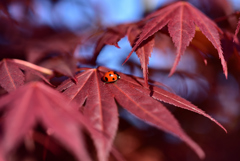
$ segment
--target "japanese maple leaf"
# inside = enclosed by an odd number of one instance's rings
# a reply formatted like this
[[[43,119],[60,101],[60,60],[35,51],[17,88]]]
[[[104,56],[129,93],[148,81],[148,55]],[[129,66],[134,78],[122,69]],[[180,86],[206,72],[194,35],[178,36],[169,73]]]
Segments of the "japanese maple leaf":
[[[141,66],[143,70],[143,74],[145,81],[146,86],[148,83],[148,70],[149,58],[151,55],[152,50],[155,42],[153,36],[150,37],[136,49],[136,53],[140,60]],[[129,41],[133,47],[136,38],[141,32],[141,31],[137,26],[133,26],[132,28],[131,26],[127,33]]]
[[[97,147],[98,153],[98,157],[100,161],[105,161],[111,149],[111,146],[117,130],[118,124],[118,117],[117,106],[111,92],[105,88],[104,84],[101,80],[101,76],[99,74],[96,69],[91,69],[79,74],[76,77],[78,82],[75,86],[72,81],[68,80],[58,87],[60,91],[64,90],[64,94],[68,96],[72,100],[76,100],[80,107],[86,102],[84,108],[84,115],[89,118],[96,129],[104,133],[109,139],[107,140],[102,140],[102,143],[98,142],[95,142],[95,146]]]
[[[106,30],[101,36],[97,42],[93,55],[92,60],[90,61],[95,62],[100,52],[105,45],[113,45],[118,48],[121,48],[118,45],[118,41],[126,35],[128,27],[131,26],[128,24],[124,24],[113,27],[110,27],[106,29]]]
[[[54,73],[51,70],[37,66],[28,62],[22,61],[23,60],[11,59],[3,59],[0,63],[0,84],[5,90],[9,92],[13,91],[17,88],[24,84],[25,77],[22,71],[22,70],[27,71],[41,78],[46,82],[49,84],[52,84],[41,74],[43,73],[51,75]]]
[[[150,14],[146,18],[142,20],[146,22],[138,39],[135,43],[131,51],[126,59],[124,63],[128,60],[132,53],[137,50],[142,43],[157,32],[157,31],[161,30],[164,26],[168,25],[168,30],[175,46],[176,46],[177,50],[175,61],[169,75],[172,75],[174,72],[178,63],[186,48],[194,37],[195,33],[196,25],[213,45],[217,49],[221,62],[225,76],[227,77],[227,66],[223,56],[223,53],[221,47],[219,35],[218,31],[222,32],[212,20],[211,20],[200,11],[187,2],[176,2]]]
[[[233,40],[234,42],[239,43],[237,36],[239,32],[240,28],[240,19],[239,19],[236,30],[235,29],[235,34]]]
[[[56,71],[56,72],[68,77],[69,77],[76,81],[74,77],[74,75],[76,71],[76,57],[75,59],[72,55],[64,54],[59,56],[58,56],[51,58],[50,58],[46,60],[41,63],[40,64],[40,65],[52,70]]]
[[[28,133],[37,123],[41,123],[46,130],[51,132],[51,136],[58,140],[65,147],[72,152],[79,160],[90,161],[90,157],[85,147],[84,137],[80,129],[84,128],[82,124],[78,121],[80,113],[75,111],[76,108],[71,104],[69,104],[67,98],[57,91],[42,83],[38,82],[33,82],[20,87],[16,90],[5,96],[0,99],[0,109],[6,111],[3,120],[3,138],[0,144],[0,146],[3,150],[4,156],[8,155],[11,150],[19,144]]]
[[[124,108],[141,119],[157,127],[178,137],[184,141],[198,154],[200,158],[204,158],[204,153],[200,147],[184,133],[177,120],[173,116],[158,100],[160,100],[197,113],[209,118],[225,130],[217,121],[198,108],[182,98],[155,86],[150,86],[151,91],[147,86],[143,86],[145,80],[135,77],[133,77],[118,73],[122,78],[115,83],[104,83],[101,79],[105,72],[110,70],[106,68],[100,67],[96,69],[89,69],[77,75],[78,84],[73,83],[70,79],[62,83],[58,88],[58,90],[63,91],[63,94],[67,95],[70,99],[76,101],[83,112],[85,116],[89,117],[96,129],[100,130],[106,135],[113,139],[115,135],[118,121],[117,106],[115,101]],[[103,143],[106,150],[101,152],[100,145],[95,145],[102,154],[99,154],[99,160],[102,155],[108,155],[112,142],[111,138]]]
[[[1,61],[0,66],[0,84],[5,90],[9,92],[13,91],[17,88],[24,84],[25,77],[24,76],[23,72],[19,69],[17,65],[5,59]]]
[[[26,57],[29,62],[43,66],[58,72],[59,73],[72,78],[73,79],[74,79],[73,75],[74,75],[76,68],[76,59],[73,54],[74,52],[77,48],[78,44],[81,44],[81,37],[74,34],[70,32],[61,32],[59,33],[49,33],[47,37],[43,36],[41,40],[33,38],[26,42],[25,49],[27,53]],[[46,34],[46,32],[43,33]]]

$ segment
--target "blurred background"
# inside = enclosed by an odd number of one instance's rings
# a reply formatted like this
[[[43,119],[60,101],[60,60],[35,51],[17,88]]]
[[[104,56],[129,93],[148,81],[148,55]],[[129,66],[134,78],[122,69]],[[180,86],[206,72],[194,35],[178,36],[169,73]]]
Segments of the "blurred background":
[[[183,55],[174,75],[168,78],[168,75],[175,58],[176,49],[168,35],[159,32],[155,37],[156,43],[150,59],[149,68],[149,78],[162,83],[172,88],[173,92],[190,101],[219,121],[228,131],[228,135],[208,119],[191,112],[167,105],[188,135],[202,147],[206,154],[206,161],[240,161],[240,155],[240,98],[239,91],[240,59],[238,48],[229,37],[235,31],[239,17],[240,5],[239,0],[189,0],[188,2],[203,12],[217,23],[225,33],[222,37],[222,45],[225,57],[228,62],[229,73],[228,80],[224,77],[220,61],[217,56],[217,52],[211,44],[200,31],[197,31],[194,39]],[[122,38],[119,42],[120,49],[114,46],[106,45],[101,51],[95,63],[91,65],[87,62],[92,57],[97,40],[107,27],[112,27],[124,23],[137,22],[146,15],[167,4],[175,2],[175,0],[96,0],[0,0],[0,58],[14,58],[23,59],[40,65],[46,57],[57,55],[63,53],[73,53],[77,59],[79,67],[88,67],[105,66],[117,71],[142,77],[141,65],[137,56],[134,53],[123,67],[122,64],[131,50],[127,37]],[[200,160],[188,146],[176,138],[154,128],[139,120],[125,110],[120,109],[121,118],[118,133],[115,140],[114,145],[125,158],[130,161],[196,161]],[[200,43],[203,51],[195,50]],[[114,156],[109,158],[114,161]],[[229,14],[234,14],[226,18]]]

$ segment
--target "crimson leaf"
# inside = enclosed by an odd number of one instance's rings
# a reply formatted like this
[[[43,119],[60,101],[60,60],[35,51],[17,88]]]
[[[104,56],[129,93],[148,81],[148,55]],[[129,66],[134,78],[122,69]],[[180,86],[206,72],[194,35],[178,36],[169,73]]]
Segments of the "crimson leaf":
[[[142,44],[136,49],[136,53],[140,60],[141,66],[143,70],[143,74],[146,86],[147,84],[148,86],[148,70],[149,58],[151,55],[152,50],[155,42],[153,36],[152,36],[145,40],[143,44]],[[141,30],[135,26],[134,26],[128,30],[128,37],[129,41],[133,47],[135,40],[135,39],[141,32]]]
[[[0,109],[5,109],[6,113],[4,119],[3,139],[0,146],[4,148],[3,154],[6,155],[18,144],[20,143],[23,138],[36,124],[40,122],[52,136],[59,141],[67,148],[72,151],[75,156],[80,160],[91,161],[90,157],[86,150],[85,145],[84,138],[82,132],[80,131],[83,127],[76,118],[80,116],[75,111],[73,105],[66,103],[69,102],[66,97],[65,97],[57,91],[40,82],[34,82],[25,85],[5,96],[0,99]]]
[[[200,147],[184,133],[177,120],[172,115],[158,100],[178,106],[182,108],[190,110],[209,118],[223,128],[218,122],[198,108],[182,98],[159,88],[155,86],[150,86],[152,90],[150,90],[142,84],[143,80],[136,77],[131,77],[118,72],[121,77],[122,78],[115,83],[111,83],[107,84],[102,82],[101,78],[109,69],[101,67],[97,69],[89,69],[77,75],[78,84],[74,84],[70,79],[62,83],[57,89],[61,91],[71,99],[77,102],[83,111],[84,114],[90,118],[96,129],[101,130],[105,134],[113,138],[116,132],[110,132],[110,130],[116,130],[117,119],[115,100],[123,107],[141,119],[157,127],[178,137],[184,141],[198,154],[200,158],[204,158],[204,153]],[[112,139],[105,141],[105,147],[109,147],[112,143]],[[109,148],[102,152],[98,149],[98,152],[103,153],[107,156],[109,152]],[[112,121],[115,123],[107,123],[104,121]],[[101,160],[102,155],[99,154],[99,159]],[[101,148],[96,144],[97,148]],[[110,127],[106,127],[107,124]]]
[[[66,81],[61,85],[57,89],[61,91],[64,90],[64,93],[72,99],[76,100],[80,107],[86,101],[83,111],[84,115],[90,119],[94,127],[98,130],[104,133],[109,139],[105,140],[102,140],[102,143],[98,142],[95,142],[98,152],[98,158],[102,161],[106,160],[111,149],[111,146],[116,133],[118,122],[118,118],[117,107],[110,91],[106,89],[106,88],[101,80],[101,76],[99,74],[96,69],[87,70],[87,71],[76,76],[78,83],[74,85],[70,79]]]
[[[17,88],[24,84],[24,76],[23,72],[19,69],[17,65],[5,59],[3,59],[0,63],[0,84],[5,90],[9,92],[13,91]]]
[[[142,43],[143,42],[165,26],[168,25],[168,29],[174,43],[177,48],[177,56],[174,63],[169,75],[172,75],[174,72],[178,63],[186,48],[194,37],[195,33],[196,25],[209,40],[217,50],[220,58],[225,76],[227,77],[227,66],[223,56],[223,54],[220,43],[220,39],[218,31],[221,31],[214,22],[204,15],[204,14],[187,2],[176,2],[157,11],[147,16],[144,20],[146,23],[142,30],[142,31],[134,45],[131,52],[129,54],[124,63],[128,60],[132,53],[137,50]]]
[[[105,45],[113,45],[118,48],[120,48],[117,43],[118,41],[126,35],[129,24],[121,24],[123,25],[114,26],[116,27],[107,28],[105,32],[101,36],[97,42],[93,55],[92,59],[91,61],[95,62],[97,58],[97,57],[102,49]]]
[[[52,74],[52,71],[48,69],[44,68],[41,67],[24,61],[15,59],[3,59],[0,63],[0,84],[5,90],[9,92],[13,91],[17,88],[24,84],[25,77],[22,71],[20,70],[23,70],[31,73],[41,78],[46,82],[51,85],[51,84],[41,73]]]
[[[235,34],[233,40],[234,41],[237,43],[239,43],[238,40],[237,35],[240,29],[240,19],[239,19],[236,30],[235,29]]]

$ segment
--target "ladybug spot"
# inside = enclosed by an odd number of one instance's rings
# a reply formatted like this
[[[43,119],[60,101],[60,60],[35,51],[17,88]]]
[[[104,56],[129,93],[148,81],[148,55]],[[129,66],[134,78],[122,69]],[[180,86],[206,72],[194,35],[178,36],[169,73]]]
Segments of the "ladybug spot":
[[[110,78],[112,75],[113,74],[109,74]]]
[[[109,78],[105,77],[105,80],[108,81],[108,79]]]
[[[112,80],[115,80],[115,78],[112,78]]]

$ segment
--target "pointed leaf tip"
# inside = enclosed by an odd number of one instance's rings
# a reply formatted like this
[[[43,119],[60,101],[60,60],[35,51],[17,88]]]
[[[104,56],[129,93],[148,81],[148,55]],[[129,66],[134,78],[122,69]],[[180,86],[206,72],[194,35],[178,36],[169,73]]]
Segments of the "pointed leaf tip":
[[[122,64],[123,65],[126,63],[134,51],[133,49],[129,54],[125,60]]]
[[[228,71],[226,62],[224,60],[223,71],[226,78],[227,80],[228,76]]]
[[[118,43],[115,43],[114,46],[120,49],[120,45],[119,47]]]

